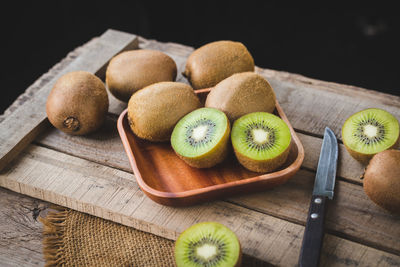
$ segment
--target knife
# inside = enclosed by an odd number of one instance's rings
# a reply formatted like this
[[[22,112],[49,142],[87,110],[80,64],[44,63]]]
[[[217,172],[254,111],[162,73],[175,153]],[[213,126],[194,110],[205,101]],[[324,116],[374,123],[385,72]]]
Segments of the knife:
[[[326,198],[333,199],[337,165],[338,149],[337,140],[333,132],[330,128],[326,127],[322,144],[314,186],[304,234],[300,253],[299,262],[299,267],[309,267],[318,266],[324,233],[324,219]]]

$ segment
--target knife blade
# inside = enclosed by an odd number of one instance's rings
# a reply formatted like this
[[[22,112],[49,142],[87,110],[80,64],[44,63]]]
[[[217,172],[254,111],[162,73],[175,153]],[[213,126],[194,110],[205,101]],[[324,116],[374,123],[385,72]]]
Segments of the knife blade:
[[[332,199],[334,194],[338,154],[338,149],[337,140],[333,132],[330,128],[326,127],[322,144],[313,191],[304,234],[299,259],[299,266],[304,267],[309,267],[318,266],[320,257],[324,233],[325,202],[327,198]]]

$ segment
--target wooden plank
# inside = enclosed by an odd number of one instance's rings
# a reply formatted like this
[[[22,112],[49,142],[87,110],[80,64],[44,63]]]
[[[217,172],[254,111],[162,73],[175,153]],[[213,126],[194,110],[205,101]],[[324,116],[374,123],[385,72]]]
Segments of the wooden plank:
[[[138,187],[131,174],[112,168],[41,147],[31,145],[0,174],[0,185],[21,193],[44,199],[57,204],[111,220],[170,239],[175,240],[179,233],[191,225],[200,221],[217,221],[226,225],[236,232],[242,244],[244,253],[275,265],[284,266],[292,266],[296,264],[301,244],[304,227],[266,214],[244,208],[224,201],[220,201],[184,208],[176,208],[163,206],[156,203],[147,198]],[[325,238],[321,266],[348,266],[348,263],[367,263],[373,265],[379,263],[386,267],[391,264],[400,264],[400,256],[374,249],[333,235],[327,234]]]
[[[83,70],[88,71],[100,76],[104,76],[105,66],[112,56],[125,49],[132,49],[137,47],[137,39],[135,35],[128,34],[112,30],[108,30],[95,42],[91,43],[91,46],[51,80],[46,84],[30,99],[20,106],[3,120],[0,125],[0,170],[6,166],[12,159],[44,129],[47,124],[46,117],[45,104],[49,93],[55,81],[62,75],[70,71]]]
[[[357,241],[390,251],[400,252],[400,223],[398,217],[390,215],[372,203],[365,194],[361,186],[338,181],[335,190],[335,197],[327,215],[327,226],[330,231]],[[105,165],[131,172],[131,168],[117,132],[115,117],[108,117],[104,127],[101,131],[89,137],[70,136],[57,130],[50,130],[39,137],[38,143],[52,149],[83,158]],[[263,193],[229,199],[234,203],[296,223],[304,224],[306,219],[312,189],[316,173],[306,170],[302,170],[285,185]],[[308,168],[315,171],[318,159],[321,139],[300,134],[302,140],[306,140],[304,147],[308,158],[304,161]],[[353,165],[358,163],[350,158],[341,157],[339,169],[339,173],[348,174],[348,169]],[[314,142],[306,141],[312,138],[318,140]],[[313,146],[319,142],[318,147]],[[390,229],[386,225],[391,225]]]
[[[44,266],[45,263],[42,252],[42,225],[36,218],[46,211],[48,203],[43,201],[12,192],[4,188],[0,188],[0,260],[1,266]]]

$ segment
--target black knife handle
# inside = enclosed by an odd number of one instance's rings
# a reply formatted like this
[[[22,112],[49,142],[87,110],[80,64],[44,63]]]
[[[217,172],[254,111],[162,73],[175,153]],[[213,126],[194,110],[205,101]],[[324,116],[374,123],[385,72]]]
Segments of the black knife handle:
[[[324,234],[324,223],[326,196],[314,196],[313,194],[311,201],[304,234],[300,253],[299,262],[299,267],[318,267],[319,261],[323,240]]]

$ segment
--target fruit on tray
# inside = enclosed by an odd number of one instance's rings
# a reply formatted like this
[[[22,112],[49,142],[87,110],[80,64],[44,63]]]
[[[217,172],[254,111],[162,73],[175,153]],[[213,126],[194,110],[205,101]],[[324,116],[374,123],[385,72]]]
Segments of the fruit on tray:
[[[216,109],[208,108],[202,108],[195,110],[183,117],[176,125],[171,136],[171,145],[177,155],[192,167],[203,168],[211,167],[223,161],[228,153],[229,145],[230,124],[228,118],[223,112]]]
[[[356,113],[349,117],[345,122],[342,128],[342,136],[343,142],[350,155],[362,163],[366,163],[377,153],[394,147],[399,142],[399,123],[393,115],[384,110],[376,108],[369,108]]]
[[[151,141],[166,141],[170,139],[170,136],[175,125],[184,115],[200,107],[201,103],[191,87],[189,85],[177,82],[160,82],[148,86],[138,91],[131,96],[128,105],[128,119],[131,129],[139,137]]]
[[[123,52],[112,58],[107,68],[106,75],[106,83],[110,92],[118,99],[127,103],[132,94],[136,91],[154,83],[165,81],[175,81],[177,73],[177,69],[176,64],[173,59],[161,51],[151,50],[133,50],[129,51]]]
[[[46,111],[49,121],[53,126],[66,133],[76,135],[84,135],[95,131],[103,124],[108,110],[109,102],[105,86],[99,78],[89,72],[81,71],[67,73],[59,78],[54,85],[47,99],[46,106]]]
[[[267,112],[272,113],[275,108],[276,97],[274,92],[267,80],[257,73],[251,72],[245,72],[241,73],[235,74],[225,79],[219,83],[213,88],[211,90],[207,97],[205,106],[215,108],[225,112],[229,119],[233,121],[246,114],[254,112]]]
[[[235,73],[250,71],[254,71],[254,62],[253,58],[245,46],[241,42],[225,41],[218,41],[209,43],[195,50],[188,58],[185,70],[183,74],[190,82],[194,89],[198,89],[212,87],[216,85],[219,82]]]
[[[371,159],[364,175],[363,186],[365,192],[372,201],[383,208],[394,213],[400,214],[400,150],[386,150],[378,153]]]
[[[214,222],[203,222],[194,225],[185,230],[178,238],[175,244],[175,252],[174,250],[176,265],[180,267],[213,266],[214,267],[240,266],[242,257],[240,242],[234,232],[222,224]]]
[[[231,134],[231,140],[235,154],[239,162],[247,169],[256,172],[271,172],[283,165],[286,160],[289,153],[291,141],[291,134],[288,126],[282,119],[270,113],[264,112],[254,112],[243,116],[234,122]]]

